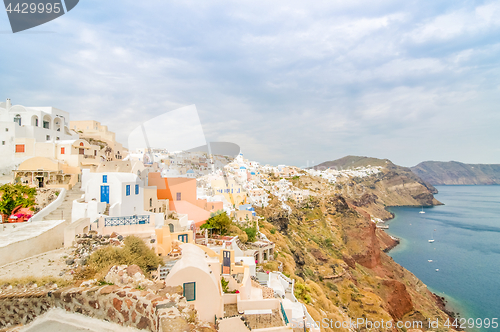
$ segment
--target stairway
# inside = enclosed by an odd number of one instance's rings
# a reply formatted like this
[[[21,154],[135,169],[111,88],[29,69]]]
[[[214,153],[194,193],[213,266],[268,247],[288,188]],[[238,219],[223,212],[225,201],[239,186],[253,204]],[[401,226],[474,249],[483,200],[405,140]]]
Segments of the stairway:
[[[73,200],[81,198],[84,192],[80,190],[81,184],[79,181],[72,189],[67,191],[63,202],[60,207],[59,207],[44,218],[44,220],[64,220],[71,221],[72,209],[73,204]]]

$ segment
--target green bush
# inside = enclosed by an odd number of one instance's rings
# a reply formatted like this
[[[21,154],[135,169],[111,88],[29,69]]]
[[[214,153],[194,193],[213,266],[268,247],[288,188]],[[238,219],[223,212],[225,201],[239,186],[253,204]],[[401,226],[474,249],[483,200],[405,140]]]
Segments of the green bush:
[[[225,235],[227,232],[232,222],[226,212],[218,211],[216,212],[218,213],[212,213],[210,218],[202,225],[201,224],[200,229],[213,229],[218,233],[221,235]]]
[[[331,282],[327,282],[326,285],[329,289],[333,291],[338,292],[338,288],[335,284]]]
[[[255,227],[248,227],[244,229],[244,232],[247,234],[248,238],[248,242],[254,242],[256,240],[257,232],[257,228]]]
[[[154,250],[147,247],[143,240],[135,236],[127,236],[124,241],[124,247],[119,247],[107,246],[92,253],[87,262],[86,270],[88,271],[85,277],[89,278],[88,274],[92,274],[107,273],[108,269],[115,265],[138,265],[146,276],[150,271],[156,269],[162,263],[162,259],[155,254]]]
[[[0,187],[0,192],[1,196],[0,203],[0,213],[10,216],[12,212],[16,207],[20,205],[25,208],[30,208],[32,211],[35,204],[36,189],[31,187],[20,184],[6,184],[1,186]]]

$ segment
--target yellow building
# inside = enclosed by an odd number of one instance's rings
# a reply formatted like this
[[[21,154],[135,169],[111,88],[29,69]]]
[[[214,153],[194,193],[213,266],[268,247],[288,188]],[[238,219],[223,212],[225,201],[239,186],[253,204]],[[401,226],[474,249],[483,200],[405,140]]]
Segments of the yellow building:
[[[175,232],[167,226],[162,226],[164,227],[155,229],[157,245],[156,243],[156,252],[158,255],[165,256],[171,254],[176,245],[180,243],[194,243],[193,236],[193,232],[189,230],[179,232]]]
[[[235,207],[242,205],[247,204],[248,196],[244,190],[242,186],[232,179],[228,179],[226,184],[225,180],[221,179],[221,180],[211,180],[211,186],[214,191],[214,195],[223,195],[229,203],[230,202]]]

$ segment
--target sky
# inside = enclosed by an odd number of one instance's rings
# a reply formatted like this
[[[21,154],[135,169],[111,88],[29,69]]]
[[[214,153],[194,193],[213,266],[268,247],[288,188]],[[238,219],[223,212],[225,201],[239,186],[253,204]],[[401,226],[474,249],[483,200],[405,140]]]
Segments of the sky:
[[[252,0],[224,1],[82,0],[72,11],[48,23],[26,31],[12,34],[6,13],[0,15],[0,100],[11,98],[13,103],[28,106],[53,106],[69,112],[72,120],[96,120],[108,126],[122,143],[127,143],[128,135],[142,123],[183,107],[196,107],[206,141],[231,142],[240,146],[245,157],[266,164],[286,164],[305,167],[351,155],[387,158],[400,165],[413,166],[424,160],[457,161],[472,163],[500,163],[500,1],[444,1],[360,0],[340,1]],[[175,133],[176,125],[165,125],[165,132]]]

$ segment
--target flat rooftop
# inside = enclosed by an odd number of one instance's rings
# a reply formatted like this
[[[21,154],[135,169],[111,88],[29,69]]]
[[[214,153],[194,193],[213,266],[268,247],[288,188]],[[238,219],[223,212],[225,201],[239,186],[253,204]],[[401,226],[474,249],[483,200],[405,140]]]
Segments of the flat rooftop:
[[[66,312],[64,309],[52,309],[36,319],[28,325],[20,329],[20,332],[90,332],[132,332],[143,331],[133,328],[120,326],[120,325],[92,318],[79,314]]]
[[[20,223],[14,228],[10,228],[0,232],[0,247],[5,247],[13,243],[29,239],[40,235],[64,222],[64,220],[44,220],[40,221]]]

